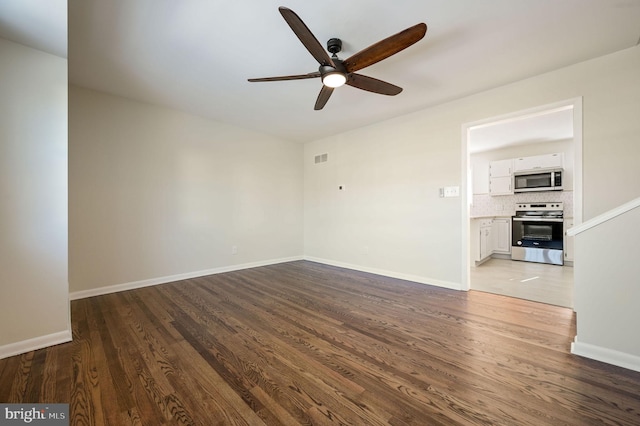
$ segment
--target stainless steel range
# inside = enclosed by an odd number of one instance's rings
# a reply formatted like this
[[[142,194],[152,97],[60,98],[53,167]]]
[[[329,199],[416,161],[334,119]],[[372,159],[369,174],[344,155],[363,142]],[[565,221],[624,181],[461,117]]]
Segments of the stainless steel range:
[[[548,203],[520,203],[516,204],[515,216],[512,217],[512,260],[526,261],[559,265],[563,265],[563,202],[550,202]]]

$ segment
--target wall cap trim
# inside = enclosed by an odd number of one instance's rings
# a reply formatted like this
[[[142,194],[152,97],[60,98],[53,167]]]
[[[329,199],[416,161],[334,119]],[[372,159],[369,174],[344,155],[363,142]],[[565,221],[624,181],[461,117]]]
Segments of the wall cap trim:
[[[631,210],[640,207],[640,197],[630,201],[606,212],[586,221],[567,230],[566,233],[569,236],[574,236],[597,226]]]

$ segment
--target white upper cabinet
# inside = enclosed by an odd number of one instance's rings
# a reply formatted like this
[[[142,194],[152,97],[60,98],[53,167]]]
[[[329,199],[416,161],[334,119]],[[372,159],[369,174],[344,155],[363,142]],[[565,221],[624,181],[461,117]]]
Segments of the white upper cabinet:
[[[500,177],[511,176],[513,167],[513,159],[508,159],[504,160],[494,161],[490,162],[490,170],[489,168],[490,177]]]
[[[503,160],[490,162],[489,171],[489,191],[490,195],[508,195],[513,194],[512,180],[513,166],[513,159]]]
[[[513,168],[514,172],[527,171],[541,169],[555,169],[564,167],[564,153],[552,153],[554,154],[549,154],[525,157],[515,158],[513,161]]]

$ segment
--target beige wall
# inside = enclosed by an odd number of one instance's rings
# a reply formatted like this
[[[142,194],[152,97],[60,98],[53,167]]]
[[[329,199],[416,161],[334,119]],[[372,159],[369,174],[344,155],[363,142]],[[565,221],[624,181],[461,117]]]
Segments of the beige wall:
[[[0,357],[7,356],[70,339],[67,266],[67,60],[0,39],[0,318]]]
[[[640,155],[640,46],[353,131],[305,144],[305,256],[359,269],[408,276],[419,281],[463,289],[466,264],[461,254],[466,251],[461,235],[464,229],[462,218],[466,196],[466,172],[464,168],[461,128],[465,124],[576,98],[583,97],[583,218],[588,219],[640,196],[640,167],[636,164]],[[617,346],[612,342],[626,342],[633,333],[629,326],[640,322],[640,310],[625,312],[635,320],[620,329],[622,323],[614,319],[621,311],[600,315],[600,329],[609,329],[607,338],[584,329],[585,338],[592,339],[584,344]],[[620,251],[635,249],[630,242],[623,242],[602,257],[598,266],[606,270]],[[592,299],[591,287],[602,284],[576,281],[576,300]],[[461,198],[438,198],[438,187],[460,185],[462,188]],[[583,329],[591,324],[581,319],[598,314],[580,306],[577,301],[579,338]],[[626,291],[625,283],[608,283],[613,298]],[[317,165],[313,163],[313,155],[329,153],[329,162]],[[576,278],[588,267],[575,258]],[[640,342],[632,348],[633,356],[640,357]],[[578,253],[590,248],[579,248],[580,240],[575,245]],[[338,191],[338,185],[345,185],[346,190]],[[618,347],[630,350],[627,344]],[[625,277],[637,281],[637,277]]]
[[[302,255],[302,146],[173,110],[140,103],[102,93],[70,86],[70,149],[70,288],[72,293],[166,277],[233,266],[281,260]],[[235,245],[238,254],[231,254]]]
[[[305,256],[331,263],[453,288],[460,288],[461,274],[460,264],[461,218],[460,198],[439,198],[439,187],[460,184],[461,145],[460,138],[460,122],[457,116],[437,108],[426,112],[407,116],[310,143],[305,145]],[[328,153],[327,163],[314,164],[314,155]],[[345,189],[339,190],[341,184]]]

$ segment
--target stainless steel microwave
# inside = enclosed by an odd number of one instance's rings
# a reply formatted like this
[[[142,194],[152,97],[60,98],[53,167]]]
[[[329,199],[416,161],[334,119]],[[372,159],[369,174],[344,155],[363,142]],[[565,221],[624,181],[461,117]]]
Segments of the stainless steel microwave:
[[[562,180],[563,174],[563,169],[553,169],[555,170],[520,172],[516,172],[514,175],[514,192],[552,191],[557,190],[563,190]]]

